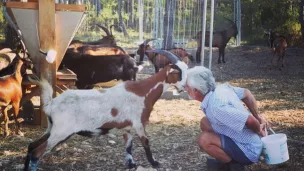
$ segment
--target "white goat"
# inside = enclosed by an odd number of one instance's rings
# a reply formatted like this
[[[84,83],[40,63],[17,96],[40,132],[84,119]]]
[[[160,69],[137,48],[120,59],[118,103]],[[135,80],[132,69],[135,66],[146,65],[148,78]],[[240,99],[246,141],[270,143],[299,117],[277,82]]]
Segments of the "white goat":
[[[130,126],[135,129],[141,141],[146,153],[147,158],[154,168],[160,164],[152,157],[148,139],[145,132],[145,126],[148,122],[152,110],[155,103],[167,89],[170,85],[174,85],[179,90],[183,90],[186,80],[187,65],[179,60],[176,56],[169,52],[161,50],[153,51],[153,52],[165,54],[171,61],[175,65],[168,65],[158,73],[144,80],[138,81],[128,81],[117,85],[107,90],[67,90],[59,96],[53,99],[52,98],[53,89],[47,81],[43,80],[39,83],[42,88],[42,93],[43,109],[47,116],[49,125],[45,134],[39,139],[29,145],[24,170],[37,170],[38,161],[46,151],[49,151],[75,133],[84,136],[96,136],[106,134],[110,129],[115,128],[121,129]],[[131,154],[132,142],[132,137],[128,130],[124,136],[126,147],[126,163],[129,168],[137,167]]]

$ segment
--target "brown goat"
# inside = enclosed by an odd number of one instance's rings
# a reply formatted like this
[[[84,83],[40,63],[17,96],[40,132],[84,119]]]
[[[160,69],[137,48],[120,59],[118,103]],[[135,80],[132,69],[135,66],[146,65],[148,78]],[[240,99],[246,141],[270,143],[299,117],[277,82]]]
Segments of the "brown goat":
[[[20,101],[22,97],[22,86],[21,88],[22,76],[25,74],[27,67],[26,67],[28,62],[23,59],[17,54],[13,61],[11,65],[15,67],[14,71],[11,75],[7,75],[2,77],[0,77],[0,105],[1,109],[4,114],[5,132],[5,136],[8,136],[10,133],[9,128],[8,130],[9,115],[8,116],[9,105],[12,104],[14,111],[14,116],[15,122],[17,126],[16,130],[16,134],[23,136],[23,134],[20,130],[20,126],[18,120],[17,122],[19,112],[20,102]],[[26,65],[24,65],[24,62],[26,62]]]
[[[276,37],[273,42],[272,53],[273,51],[273,56],[271,62],[272,63],[274,58],[275,58],[276,54],[279,57],[277,61],[279,62],[281,58],[282,63],[281,64],[280,71],[282,66],[283,68],[284,66],[284,59],[285,53],[287,46],[287,41],[285,37],[279,36],[280,37]]]
[[[137,52],[140,56],[140,60],[138,61],[142,62],[145,54],[153,64],[155,69],[155,73],[159,72],[159,69],[162,68],[171,63],[170,61],[165,55],[161,54],[157,54],[149,52],[146,51],[151,50],[153,49],[148,44],[149,40],[150,41],[154,39],[146,39],[140,46],[139,44],[139,48]],[[188,65],[191,62],[189,61],[194,61],[194,59],[192,55],[188,53],[187,52],[185,49],[181,48],[175,48],[173,49],[169,49],[165,50],[168,51],[176,55],[180,60],[184,62]]]
[[[238,33],[236,24],[232,21],[228,19],[227,19],[231,24],[231,26],[225,30],[221,31],[217,31],[213,32],[213,36],[212,47],[218,47],[219,51],[219,54],[218,63],[222,63],[221,62],[225,63],[225,57],[224,59],[225,54],[225,50],[226,46],[229,41],[231,37],[236,37],[236,36]],[[202,33],[202,31],[199,31],[195,37],[197,40],[197,44],[198,46],[196,54],[196,62],[199,63],[201,62],[201,55],[200,57],[201,51]],[[209,46],[209,38],[210,32],[207,31],[205,37],[205,46]]]

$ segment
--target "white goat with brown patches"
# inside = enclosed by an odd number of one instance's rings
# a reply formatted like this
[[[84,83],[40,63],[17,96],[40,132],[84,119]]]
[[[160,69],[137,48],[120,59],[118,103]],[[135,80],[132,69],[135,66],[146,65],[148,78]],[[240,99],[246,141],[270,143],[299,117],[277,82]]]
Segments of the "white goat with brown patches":
[[[38,162],[45,152],[49,151],[75,133],[86,136],[97,136],[107,134],[110,129],[116,128],[120,129],[130,127],[134,128],[139,136],[146,153],[147,158],[154,168],[160,164],[152,157],[148,139],[145,132],[145,125],[148,123],[151,112],[155,103],[167,89],[170,85],[174,85],[179,90],[183,90],[186,80],[187,65],[179,60],[176,56],[169,52],[157,50],[152,52],[163,53],[168,57],[174,65],[168,65],[158,73],[144,80],[138,81],[127,81],[117,85],[107,90],[102,91],[94,90],[68,90],[52,100],[53,89],[47,81],[39,82],[42,89],[42,93],[43,109],[48,118],[49,127],[44,135],[39,139],[29,145],[24,170],[36,170]],[[131,151],[132,147],[132,137],[128,130],[124,136],[126,147],[126,163],[129,168],[137,167],[133,159]]]

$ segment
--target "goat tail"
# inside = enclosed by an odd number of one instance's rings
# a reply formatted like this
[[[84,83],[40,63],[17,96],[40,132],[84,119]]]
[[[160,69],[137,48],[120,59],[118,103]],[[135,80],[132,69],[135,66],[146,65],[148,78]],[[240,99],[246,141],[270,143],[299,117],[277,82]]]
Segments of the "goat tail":
[[[40,83],[41,91],[41,99],[43,103],[43,107],[44,111],[47,115],[51,114],[50,109],[51,104],[53,97],[52,99],[53,93],[53,89],[49,82],[45,79],[42,79]]]
[[[46,114],[46,115],[50,116],[51,112],[51,103],[53,99],[52,97],[53,95],[53,89],[49,82],[45,79],[43,77],[40,81],[39,78],[37,76],[33,76],[35,77],[35,80],[30,77],[28,77],[29,81],[33,83],[35,83],[39,85],[41,89],[41,100],[43,105],[43,109]]]

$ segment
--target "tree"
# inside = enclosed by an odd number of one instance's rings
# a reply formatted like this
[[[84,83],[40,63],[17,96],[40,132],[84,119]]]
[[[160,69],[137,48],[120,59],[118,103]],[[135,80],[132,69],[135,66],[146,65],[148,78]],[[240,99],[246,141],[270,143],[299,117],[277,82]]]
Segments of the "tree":
[[[174,34],[173,36],[174,30],[174,16],[175,12],[176,0],[166,0],[165,12],[164,21],[164,47],[162,48],[166,49],[170,49],[173,48],[173,44]]]
[[[299,14],[300,12],[299,17],[299,19],[301,26],[302,40],[304,40],[304,14],[303,16],[304,8],[304,0],[301,0]]]
[[[122,0],[118,0],[118,9],[119,23],[120,27],[121,27],[125,37],[129,37],[129,36],[126,29],[125,24],[122,17]]]

